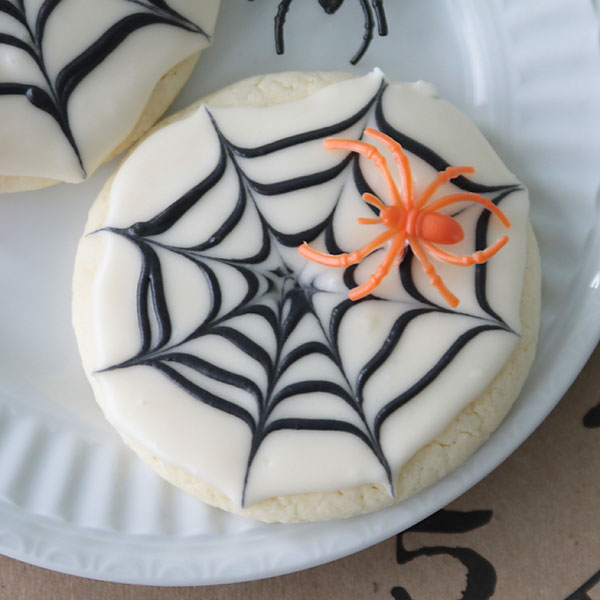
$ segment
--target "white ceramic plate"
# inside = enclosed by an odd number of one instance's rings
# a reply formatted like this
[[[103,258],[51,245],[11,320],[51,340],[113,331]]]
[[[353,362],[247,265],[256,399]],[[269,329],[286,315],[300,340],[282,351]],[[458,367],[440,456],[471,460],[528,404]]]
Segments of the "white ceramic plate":
[[[523,393],[499,431],[464,466],[414,498],[375,514],[322,524],[269,526],[252,522],[206,507],[162,482],[126,450],[100,416],[80,368],[70,324],[70,276],[75,248],[89,206],[115,164],[107,166],[85,183],[0,199],[0,552],[47,568],[90,577],[123,582],[168,585],[212,584],[260,578],[310,567],[355,552],[401,531],[453,500],[497,466],[532,432],[562,396],[589,356],[600,335],[600,233],[599,214],[600,148],[600,63],[597,15],[590,0],[387,0],[390,37],[376,38],[357,69],[348,64],[362,36],[362,14],[358,0],[346,0],[336,15],[327,17],[316,0],[292,3],[286,26],[286,53],[282,58],[274,54],[272,26],[277,0],[224,0],[214,45],[202,58],[191,81],[174,108],[180,108],[207,92],[254,73],[287,70],[347,70],[362,73],[378,64],[391,79],[427,79],[478,123],[507,163],[531,189],[533,222],[541,245],[544,277],[542,327],[538,356]]]

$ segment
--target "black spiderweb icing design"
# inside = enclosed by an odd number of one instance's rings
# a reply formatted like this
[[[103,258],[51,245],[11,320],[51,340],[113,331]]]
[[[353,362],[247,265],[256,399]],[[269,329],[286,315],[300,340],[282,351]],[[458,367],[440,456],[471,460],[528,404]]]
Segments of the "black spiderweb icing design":
[[[19,35],[13,35],[0,30],[0,45],[10,46],[27,53],[34,62],[45,83],[40,85],[25,81],[0,82],[0,96],[24,96],[33,107],[50,115],[57,123],[76,157],[84,177],[86,171],[77,142],[72,131],[69,116],[69,99],[79,84],[119,47],[127,38],[139,30],[154,25],[168,25],[209,37],[201,28],[175,10],[164,0],[121,0],[123,4],[135,7],[135,11],[118,19],[78,55],[71,58],[54,77],[50,75],[45,54],[44,39],[47,23],[55,17],[60,18],[58,8],[65,3],[61,0],[45,0],[36,12],[28,8],[26,0],[0,0],[0,11],[18,25]],[[68,28],[64,35],[69,35]]]
[[[243,148],[231,143],[219,128],[218,120],[208,113],[219,142],[219,157],[212,171],[158,215],[125,228],[106,227],[103,231],[123,237],[138,248],[142,265],[138,279],[137,304],[140,340],[139,351],[127,360],[109,367],[106,371],[140,365],[151,366],[197,400],[244,422],[252,435],[244,485],[245,491],[257,453],[266,437],[279,430],[338,431],[354,436],[368,447],[384,471],[393,491],[392,471],[381,445],[382,428],[388,418],[433,382],[470,341],[489,331],[514,332],[488,307],[484,277],[473,277],[478,299],[486,317],[450,309],[430,301],[418,290],[411,273],[412,255],[408,255],[399,268],[401,282],[412,302],[397,303],[397,314],[382,344],[354,376],[343,361],[339,340],[343,323],[364,302],[379,303],[388,302],[373,295],[354,303],[346,295],[323,291],[315,282],[300,282],[283,258],[285,251],[323,235],[330,252],[340,252],[335,236],[336,201],[328,215],[310,228],[290,233],[278,230],[261,210],[261,200],[328,184],[350,171],[347,183],[360,192],[370,189],[353,154],[347,155],[331,168],[268,184],[249,177],[247,162],[346,131],[350,126],[362,129],[375,113],[380,127],[401,140],[406,148],[436,168],[445,168],[446,163],[439,157],[432,162],[433,151],[393,130],[383,118],[382,97],[385,92],[384,83],[370,101],[352,116],[326,127],[307,131],[259,147]],[[468,326],[435,358],[425,373],[375,412],[366,410],[369,400],[365,391],[369,382],[389,358],[411,324],[432,313],[468,320]],[[191,264],[210,292],[210,306],[196,327],[183,338],[174,338],[164,280],[164,258],[174,254]],[[230,198],[232,209],[210,236],[186,247],[171,244],[167,234],[228,177],[235,182],[235,197]],[[227,364],[200,354],[196,342],[218,339],[256,367],[257,377],[248,377],[231,361]],[[234,238],[251,218],[256,223],[258,243],[243,258],[228,258],[219,252],[221,245]],[[286,409],[295,401],[318,394],[324,405],[336,406],[332,413],[299,415]],[[518,188],[514,185],[488,187],[466,178],[456,182],[461,189],[478,189],[494,196],[499,203]],[[308,379],[299,365],[312,357],[327,365],[326,373]],[[243,282],[243,292],[226,302],[232,276]],[[345,270],[344,281],[349,289],[354,286],[354,266]],[[478,226],[483,230],[477,243],[485,244],[487,221],[480,217]],[[331,310],[322,312],[323,301]],[[244,393],[242,402],[232,399]]]

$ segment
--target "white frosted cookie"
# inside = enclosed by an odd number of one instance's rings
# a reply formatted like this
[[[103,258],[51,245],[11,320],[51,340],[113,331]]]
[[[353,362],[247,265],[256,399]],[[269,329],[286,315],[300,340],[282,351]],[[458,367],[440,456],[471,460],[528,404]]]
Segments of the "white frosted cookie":
[[[123,151],[151,127],[171,103],[191,74],[201,51],[211,43],[220,0],[101,0],[62,0],[41,3],[37,0],[9,1],[0,4],[0,189],[2,193],[44,187],[61,181],[76,183],[91,175],[102,163]]]
[[[131,152],[93,205],[77,255],[74,279],[74,324],[86,373],[104,413],[126,442],[166,479],[212,505],[265,521],[322,520],[372,511],[419,491],[464,461],[499,424],[518,395],[533,360],[539,324],[540,274],[538,250],[528,219],[528,193],[503,164],[473,124],[425,84],[390,83],[378,70],[357,79],[341,74],[289,73],[257,77],[230,86],[162,123]],[[505,244],[483,264],[458,266],[439,250],[466,256]],[[346,257],[346,266],[323,265],[297,250],[304,242],[321,263]],[[388,257],[391,269],[373,286],[368,281]],[[378,152],[359,144],[352,150],[340,146],[362,139]],[[376,219],[387,214],[385,223],[358,224],[357,219]],[[408,166],[404,160],[390,140],[402,143]],[[377,155],[386,159],[389,170],[377,165]],[[449,165],[475,168],[446,172]],[[360,263],[353,252],[366,247]],[[391,218],[390,206],[401,206]]]

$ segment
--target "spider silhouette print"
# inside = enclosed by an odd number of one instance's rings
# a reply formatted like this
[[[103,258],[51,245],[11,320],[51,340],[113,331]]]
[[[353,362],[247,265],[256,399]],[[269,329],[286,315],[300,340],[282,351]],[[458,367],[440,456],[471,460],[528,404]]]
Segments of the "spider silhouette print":
[[[378,36],[388,36],[388,25],[383,0],[371,0],[370,5],[368,0],[358,0],[363,13],[364,25],[364,31],[361,44],[357,51],[350,60],[350,63],[354,65],[359,62],[367,50],[373,38],[373,33],[376,20]],[[275,42],[276,52],[280,55],[284,53],[284,26],[288,12],[293,0],[283,0],[279,3],[275,19]],[[344,2],[344,0],[318,0],[319,4],[328,15],[333,15],[339,10]]]
[[[358,218],[359,223],[369,225],[382,223],[388,229],[357,251],[336,255],[324,254],[316,251],[305,243],[298,248],[301,255],[322,265],[345,268],[358,263],[370,253],[391,240],[390,245],[383,260],[372,276],[364,283],[350,290],[348,296],[352,301],[366,297],[377,287],[393,265],[399,265],[403,258],[407,243],[421,263],[432,284],[452,308],[458,307],[459,301],[444,284],[427,257],[427,253],[440,260],[457,266],[469,266],[483,263],[496,254],[508,241],[508,236],[503,236],[487,248],[466,256],[457,256],[440,248],[435,244],[450,245],[463,240],[464,232],[460,224],[450,216],[436,212],[440,209],[459,202],[468,201],[480,204],[497,216],[506,227],[510,227],[510,223],[502,211],[490,200],[479,194],[466,192],[447,195],[430,204],[427,204],[442,185],[463,174],[475,173],[471,166],[448,167],[432,181],[421,196],[415,200],[410,164],[399,143],[381,132],[366,128],[365,135],[381,141],[388,149],[400,167],[402,176],[402,194],[398,190],[384,157],[375,146],[361,141],[336,138],[329,138],[323,142],[326,149],[347,149],[364,155],[375,163],[381,172],[393,204],[388,206],[370,192],[363,193],[363,200],[379,210],[379,218]]]

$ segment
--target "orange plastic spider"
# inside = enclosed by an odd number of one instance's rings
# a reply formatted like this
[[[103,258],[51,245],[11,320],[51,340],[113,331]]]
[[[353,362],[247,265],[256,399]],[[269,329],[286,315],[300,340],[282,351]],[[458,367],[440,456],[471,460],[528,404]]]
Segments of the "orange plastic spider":
[[[466,201],[478,203],[497,216],[506,227],[510,228],[510,222],[501,210],[489,199],[474,193],[461,192],[448,195],[428,204],[433,195],[442,185],[463,174],[475,172],[472,166],[449,167],[435,178],[420,196],[415,199],[410,163],[400,144],[381,132],[371,129],[365,129],[364,134],[380,141],[385,145],[400,167],[402,178],[402,193],[398,189],[389,170],[385,158],[375,146],[361,141],[338,138],[331,138],[324,141],[325,149],[346,149],[362,154],[374,162],[382,174],[393,203],[390,207],[370,193],[363,194],[363,200],[379,209],[379,218],[358,218],[360,224],[383,223],[388,229],[363,247],[352,252],[335,255],[320,253],[309,247],[306,242],[298,248],[301,255],[326,266],[345,267],[358,263],[369,254],[390,240],[390,245],[382,262],[366,282],[349,291],[349,299],[358,300],[368,295],[378,286],[394,264],[400,264],[405,254],[405,245],[409,245],[433,284],[447,303],[454,309],[460,302],[447,288],[429,260],[427,254],[449,264],[464,266],[483,263],[496,254],[508,241],[508,236],[503,236],[486,249],[464,256],[458,256],[439,248],[435,244],[451,245],[460,242],[464,236],[463,228],[452,216],[435,212],[454,203]]]

